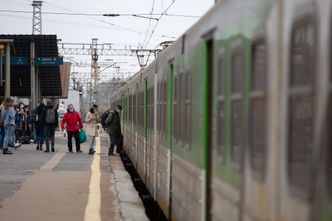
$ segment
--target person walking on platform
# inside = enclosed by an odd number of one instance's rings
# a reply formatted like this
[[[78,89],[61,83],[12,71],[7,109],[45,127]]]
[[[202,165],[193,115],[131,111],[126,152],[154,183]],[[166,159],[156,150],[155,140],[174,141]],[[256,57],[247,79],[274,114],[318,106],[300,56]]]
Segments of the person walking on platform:
[[[122,107],[121,105],[117,105],[114,109],[114,110],[109,112],[108,116],[105,122],[105,126],[110,137],[110,145],[108,153],[109,156],[114,155],[114,147],[116,144],[117,148],[117,153],[120,154],[122,150],[122,139],[121,126],[120,113],[122,109]]]
[[[4,104],[4,108],[1,112],[1,117],[3,121],[4,125],[4,131],[5,131],[3,147],[3,154],[12,154],[12,153],[8,148],[8,144],[13,143],[13,137],[15,126],[15,118],[16,112],[13,106],[14,101],[9,97],[8,96],[5,100]]]
[[[51,151],[54,152],[55,150],[55,130],[58,126],[58,113],[56,109],[54,109],[53,101],[49,100],[47,102],[46,110],[45,119],[43,119],[45,126],[45,135],[46,149],[47,150],[43,151],[47,153],[50,152],[50,141],[51,143]]]
[[[89,155],[90,153],[91,155],[95,153],[95,151],[93,147],[94,146],[95,138],[96,137],[98,133],[97,128],[97,122],[98,116],[95,108],[92,107],[87,114],[86,117],[85,122],[86,120],[86,135],[89,137],[90,143]]]
[[[42,100],[40,102],[36,109],[36,116],[35,123],[36,137],[37,145],[36,150],[40,150],[41,151],[43,150],[43,146],[45,134],[44,135],[45,126],[44,122],[46,111],[46,107]]]
[[[62,119],[64,116],[66,112],[66,109],[63,101],[62,101],[57,110],[59,118],[59,123],[61,124]],[[60,132],[62,132],[61,129],[61,125],[59,125]]]
[[[68,109],[63,118],[61,122],[61,128],[63,132],[65,128],[65,123],[68,136],[68,151],[72,153],[73,152],[72,147],[72,139],[74,136],[75,140],[76,146],[76,151],[77,153],[81,153],[82,152],[80,149],[79,133],[79,129],[81,128],[83,128],[83,123],[78,112],[76,111],[75,110],[73,105],[72,104],[68,105]],[[79,123],[80,128],[78,126]]]
[[[18,106],[17,112],[15,117],[16,125],[15,136],[16,134],[15,140],[16,138],[15,146],[19,146],[20,144],[20,140],[22,136],[23,136],[26,131],[27,114],[25,110],[25,106],[23,102],[20,102]]]

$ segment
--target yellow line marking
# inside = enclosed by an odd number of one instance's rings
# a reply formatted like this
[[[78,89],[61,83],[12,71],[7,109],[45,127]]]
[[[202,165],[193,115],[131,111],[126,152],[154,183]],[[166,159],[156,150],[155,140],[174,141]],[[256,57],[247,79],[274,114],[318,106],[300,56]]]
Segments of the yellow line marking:
[[[96,141],[95,146],[95,152],[91,166],[91,175],[89,187],[89,193],[87,205],[85,211],[85,216],[84,220],[87,221],[100,221],[101,219],[100,208],[101,210],[101,199],[100,180],[101,176],[100,167],[100,138],[96,136],[95,141]]]

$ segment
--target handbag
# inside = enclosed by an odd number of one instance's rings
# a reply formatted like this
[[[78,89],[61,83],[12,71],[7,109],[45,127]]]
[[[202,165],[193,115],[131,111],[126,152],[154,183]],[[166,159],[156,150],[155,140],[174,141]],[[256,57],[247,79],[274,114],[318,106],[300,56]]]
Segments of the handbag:
[[[80,143],[82,143],[86,142],[86,133],[84,129],[82,129],[84,128],[80,129],[79,134],[79,139]]]

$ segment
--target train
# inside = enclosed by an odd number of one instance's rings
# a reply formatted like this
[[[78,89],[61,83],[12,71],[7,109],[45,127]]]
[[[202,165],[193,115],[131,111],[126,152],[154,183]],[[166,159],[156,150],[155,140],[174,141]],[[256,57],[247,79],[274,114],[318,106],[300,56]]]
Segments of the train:
[[[124,107],[121,115],[125,150],[149,191],[168,219],[174,221],[314,221],[332,221],[332,71],[332,0],[220,0],[196,23],[157,56],[155,60],[132,77],[111,100],[112,105],[120,104]]]

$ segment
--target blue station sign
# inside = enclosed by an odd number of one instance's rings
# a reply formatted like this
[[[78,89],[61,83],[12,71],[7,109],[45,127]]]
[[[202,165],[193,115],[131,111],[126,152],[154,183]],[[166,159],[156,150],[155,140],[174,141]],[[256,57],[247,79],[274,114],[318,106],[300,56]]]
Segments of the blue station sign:
[[[10,64],[13,65],[28,65],[28,57],[16,57],[12,56],[14,57],[10,57]],[[2,65],[5,65],[5,58],[3,57],[2,61]]]
[[[63,63],[63,57],[37,57],[35,60],[35,64],[40,65],[62,65]]]
[[[11,57],[10,60],[11,65],[27,65],[28,63],[28,58],[26,57]]]

